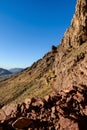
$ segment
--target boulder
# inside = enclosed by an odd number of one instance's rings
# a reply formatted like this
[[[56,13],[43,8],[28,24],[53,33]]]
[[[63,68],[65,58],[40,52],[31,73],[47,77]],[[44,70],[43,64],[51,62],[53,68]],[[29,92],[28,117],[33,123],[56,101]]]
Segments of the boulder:
[[[29,127],[29,125],[31,125],[33,123],[32,120],[29,119],[25,117],[21,117],[17,119],[12,125],[16,130],[16,128],[19,129],[23,129]]]
[[[59,123],[60,125],[60,129],[58,130],[79,130],[78,123],[71,120],[67,118],[65,118],[61,116],[60,117]]]

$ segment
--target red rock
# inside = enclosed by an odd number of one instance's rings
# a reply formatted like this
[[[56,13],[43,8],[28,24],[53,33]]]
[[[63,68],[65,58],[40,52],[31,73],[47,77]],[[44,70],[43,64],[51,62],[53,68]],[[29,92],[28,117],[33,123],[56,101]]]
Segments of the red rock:
[[[76,123],[73,121],[67,118],[65,118],[61,116],[60,115],[60,120],[59,121],[60,125],[60,129],[58,130],[79,130],[78,123]]]
[[[15,128],[22,129],[27,127],[33,123],[32,120],[29,119],[24,117],[22,117],[18,119],[11,125]]]

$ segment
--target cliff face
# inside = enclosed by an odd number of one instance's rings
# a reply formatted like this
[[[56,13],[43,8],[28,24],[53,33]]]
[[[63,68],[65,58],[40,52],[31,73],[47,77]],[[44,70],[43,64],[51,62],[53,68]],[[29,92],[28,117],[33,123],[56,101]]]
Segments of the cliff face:
[[[57,75],[56,83],[52,86],[55,86],[57,90],[59,90],[63,88],[65,88],[65,86],[69,86],[73,84],[87,84],[87,0],[78,0],[77,3],[76,7],[76,11],[72,20],[70,28],[66,31],[64,36],[60,44],[60,46],[58,46],[57,51],[58,51],[56,56],[55,58],[55,62],[54,66],[55,70],[55,74]]]
[[[87,0],[78,0],[77,3],[76,7],[76,11],[72,20],[70,28],[68,29],[67,30],[61,42],[61,45],[65,48],[63,49],[68,49],[74,47],[72,48],[76,48],[78,47],[82,44],[87,40]]]

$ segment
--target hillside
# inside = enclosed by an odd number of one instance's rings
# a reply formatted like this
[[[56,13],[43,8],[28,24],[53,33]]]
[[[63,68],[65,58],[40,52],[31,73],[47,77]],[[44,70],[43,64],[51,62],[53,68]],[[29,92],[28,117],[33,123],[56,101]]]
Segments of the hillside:
[[[45,95],[51,92],[52,91],[50,87],[50,83],[54,81],[55,76],[52,71],[53,64],[55,59],[56,49],[55,50],[53,46],[53,49],[51,52],[47,53],[43,58],[34,63],[33,64],[31,67],[27,68],[17,75],[16,76],[12,76],[10,79],[2,81],[1,83],[0,81],[0,104],[5,104],[9,103],[13,101],[23,101],[26,97],[39,96],[43,97]]]
[[[60,44],[58,47],[52,46],[52,47],[51,51],[47,53],[44,57],[36,62],[30,67],[27,68],[17,75],[15,76],[13,76],[7,80],[0,82],[0,103],[1,105],[6,104],[12,102],[21,102],[27,97],[31,97],[36,96],[43,97],[48,94],[51,94],[52,92],[56,92],[56,93],[62,89],[66,89],[66,87],[69,87],[75,85],[83,85],[87,86],[87,1],[85,0],[77,0],[76,11],[74,15],[70,26],[65,33],[63,39],[62,39]]]

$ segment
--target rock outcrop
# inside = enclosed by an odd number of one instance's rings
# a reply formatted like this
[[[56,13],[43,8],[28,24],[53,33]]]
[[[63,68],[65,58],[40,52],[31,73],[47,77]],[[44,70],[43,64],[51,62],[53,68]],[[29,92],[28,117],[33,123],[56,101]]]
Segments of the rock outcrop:
[[[67,86],[77,84],[82,84],[87,85],[87,0],[77,0],[76,11],[72,20],[70,28],[68,29],[67,30],[60,44],[57,49],[57,53],[55,59],[54,66],[55,74],[57,78],[55,84],[52,85],[57,87],[55,88],[58,90],[65,88]]]
[[[14,104],[8,105],[4,107],[0,110],[0,130],[83,130],[87,130],[87,86],[79,85],[81,86],[76,86],[70,87],[66,90],[61,91],[56,95],[47,96],[42,99],[43,98],[33,98],[29,99],[27,98],[24,103],[20,104]],[[9,114],[7,111],[8,107],[9,109]],[[13,112],[12,110],[13,108]]]
[[[61,42],[61,44],[64,48],[64,49],[68,50],[70,48],[76,48],[80,46],[82,44],[87,41],[87,0],[77,0],[76,11],[72,20],[70,28],[68,29],[67,30]]]

